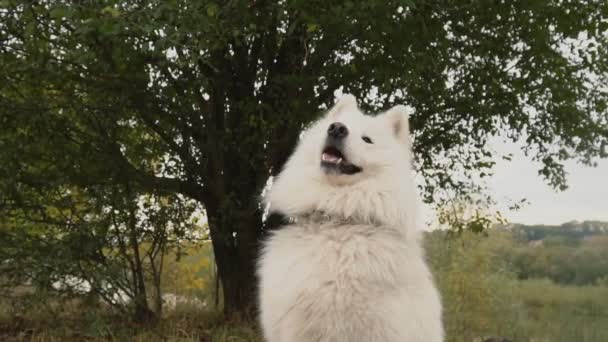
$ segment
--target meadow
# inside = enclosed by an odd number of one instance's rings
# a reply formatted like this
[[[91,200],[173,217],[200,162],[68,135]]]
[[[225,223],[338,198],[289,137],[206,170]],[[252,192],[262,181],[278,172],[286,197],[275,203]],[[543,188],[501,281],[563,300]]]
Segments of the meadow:
[[[540,227],[512,226],[508,228],[496,228],[481,234],[466,232],[458,235],[438,230],[425,235],[427,254],[443,299],[446,342],[482,341],[490,337],[504,337],[512,341],[547,342],[593,342],[608,341],[608,279],[602,265],[608,252],[608,238],[602,230],[591,230],[573,235],[577,228],[561,230],[557,227],[538,237]],[[236,319],[227,322],[221,315],[221,301],[216,303],[216,284],[210,247],[207,243],[188,247],[183,257],[176,261],[174,257],[168,262],[163,280],[165,299],[162,318],[155,324],[136,324],[94,298],[58,298],[53,292],[31,291],[16,288],[11,296],[3,296],[0,308],[0,341],[78,341],[83,340],[140,341],[262,341],[257,327],[252,323]]]

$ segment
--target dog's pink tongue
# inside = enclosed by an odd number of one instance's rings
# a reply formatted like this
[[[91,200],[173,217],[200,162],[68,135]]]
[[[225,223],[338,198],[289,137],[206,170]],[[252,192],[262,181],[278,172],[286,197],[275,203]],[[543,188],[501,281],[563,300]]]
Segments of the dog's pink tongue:
[[[338,163],[339,162],[341,158],[339,158],[333,155],[327,153],[323,153],[322,156],[322,160],[326,162],[334,163]]]

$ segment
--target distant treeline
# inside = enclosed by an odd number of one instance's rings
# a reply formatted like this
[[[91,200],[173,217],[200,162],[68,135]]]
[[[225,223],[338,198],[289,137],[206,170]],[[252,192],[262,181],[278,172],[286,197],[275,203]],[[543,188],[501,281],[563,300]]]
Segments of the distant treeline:
[[[588,237],[605,234],[608,234],[608,222],[598,221],[585,221],[581,222],[575,221],[571,221],[560,225],[534,225],[512,224],[504,227],[510,228],[517,238],[526,241],[533,241],[542,240],[546,238],[553,237],[561,238],[578,242],[578,240]]]
[[[505,250],[503,256],[512,264],[519,279],[540,278],[547,278],[559,284],[584,285],[591,285],[608,282],[608,222],[594,221],[577,222],[573,221],[557,226],[535,225],[527,225],[517,224],[501,227],[512,232],[515,242],[510,249]]]

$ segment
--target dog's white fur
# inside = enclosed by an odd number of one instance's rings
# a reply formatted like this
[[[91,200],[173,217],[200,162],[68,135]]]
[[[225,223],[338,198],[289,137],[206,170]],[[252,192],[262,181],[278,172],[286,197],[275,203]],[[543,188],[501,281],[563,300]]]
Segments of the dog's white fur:
[[[410,111],[409,107],[397,106],[375,117],[364,115],[357,107],[356,98],[346,94],[325,116],[305,131],[298,146],[265,198],[271,209],[293,218],[295,222],[275,232],[267,241],[259,262],[261,323],[266,341],[271,342],[434,342],[443,340],[440,299],[424,259],[416,227],[416,197],[411,168],[410,137],[407,117]],[[350,134],[346,137],[343,154],[351,162],[364,170],[352,176],[327,173],[319,166],[328,126],[333,122],[341,122],[347,126]],[[364,135],[372,139],[373,145],[361,140]]]

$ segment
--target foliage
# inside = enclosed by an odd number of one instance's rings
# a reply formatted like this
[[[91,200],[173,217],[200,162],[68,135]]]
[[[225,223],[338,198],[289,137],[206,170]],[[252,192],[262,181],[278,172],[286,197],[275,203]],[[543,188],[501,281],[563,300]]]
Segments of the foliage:
[[[516,232],[503,229],[490,229],[486,236],[465,232],[457,236],[444,231],[437,231],[427,234],[425,241],[429,260],[441,293],[444,306],[444,322],[447,334],[446,341],[472,341],[482,338],[502,336],[515,341],[570,341],[599,342],[608,339],[608,287],[602,284],[557,284],[546,278],[517,279],[522,272],[521,266],[526,264],[526,260],[515,264],[510,256],[523,249],[533,253],[538,247],[518,242]],[[568,268],[558,262],[550,261],[541,266],[545,272],[567,272]],[[603,263],[604,257],[597,254],[595,259],[586,260],[591,263]],[[548,251],[561,250],[557,245],[546,245]],[[608,269],[604,265],[604,275]]]
[[[459,234],[464,232],[483,233],[497,224],[502,224],[506,223],[500,212],[490,210],[495,203],[490,195],[482,196],[478,194],[462,194],[451,199],[445,203],[442,207],[437,210],[437,216],[440,227],[449,229],[449,233]]]
[[[100,299],[120,310],[134,309],[134,317],[139,320],[149,320],[152,314],[148,306],[148,294],[153,299],[155,311],[159,314],[162,306],[161,279],[165,255],[170,251],[179,253],[183,241],[194,241],[199,233],[190,215],[195,208],[174,196],[136,196],[127,188],[90,188],[85,191],[66,189],[61,192],[43,193],[24,186],[18,188],[21,203],[4,198],[4,205],[1,211],[7,221],[0,222],[0,244],[7,247],[0,249],[0,286],[9,289],[20,286],[33,289],[34,293],[51,292],[66,297],[89,297],[93,301]],[[35,192],[41,200],[30,195]],[[29,291],[17,295],[30,295]]]
[[[503,256],[512,262],[518,270],[518,275],[520,279],[537,278],[547,278],[559,284],[590,285],[601,283],[608,271],[608,223],[590,221],[581,223],[569,222],[559,226],[532,226],[516,225],[511,228],[519,243],[511,250]]]
[[[577,243],[581,239],[589,238],[596,235],[600,235],[608,233],[608,222],[596,221],[585,221],[583,222],[571,221],[558,226],[540,225],[529,225],[515,224],[510,227],[519,240],[526,242],[537,241],[552,237],[558,237],[568,240],[573,244]]]
[[[183,256],[177,258],[170,255],[167,256],[167,262],[163,276],[163,292],[178,295],[187,298],[195,298],[210,305],[218,300],[218,295],[216,287],[217,274],[213,260],[213,254],[210,242],[206,242],[202,244],[185,244],[182,250]]]
[[[336,89],[356,94],[365,110],[381,110],[398,103],[409,103],[418,111],[411,117],[417,168],[423,177],[425,201],[438,202],[450,191],[476,191],[472,179],[490,174],[494,158],[486,142],[494,135],[524,141],[526,152],[541,163],[540,174],[554,187],[565,188],[564,160],[575,158],[587,163],[605,155],[608,138],[605,91],[608,61],[607,1],[588,0],[570,3],[547,1],[367,1],[363,2],[289,1],[128,1],[108,0],[93,2],[62,0],[31,1],[1,0],[0,7],[0,179],[3,198],[14,202],[24,186],[32,190],[26,199],[38,205],[50,198],[47,194],[68,189],[94,195],[91,189],[129,184],[136,194],[183,195],[205,206],[227,312],[243,311],[252,305],[255,279],[253,271],[262,230],[262,211],[254,199],[287,158],[302,127],[332,103]],[[27,222],[18,229],[40,229]],[[19,210],[35,210],[21,204]]]
[[[431,263],[444,305],[444,323],[447,337],[446,341],[468,341],[495,336],[506,336],[513,340],[522,340],[526,336],[524,332],[515,333],[514,327],[521,325],[522,304],[514,300],[515,290],[512,280],[514,276],[512,269],[501,258],[499,252],[508,245],[508,237],[491,234],[493,238],[489,239],[469,231],[464,232],[457,237],[448,238],[448,233],[441,231],[436,231],[428,235],[426,242]]]

